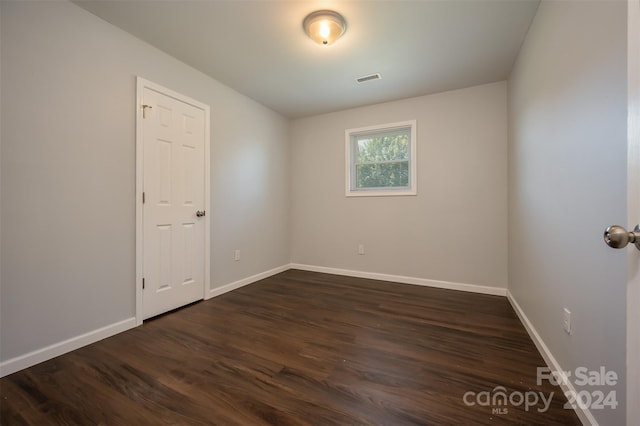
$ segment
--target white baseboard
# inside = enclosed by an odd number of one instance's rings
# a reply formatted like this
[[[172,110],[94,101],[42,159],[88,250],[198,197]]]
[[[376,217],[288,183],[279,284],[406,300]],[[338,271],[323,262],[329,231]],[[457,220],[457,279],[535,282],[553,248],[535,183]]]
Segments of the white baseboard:
[[[535,328],[513,296],[510,291],[507,291],[507,297],[523,325],[550,369],[557,372],[564,371],[538,333]],[[589,425],[598,426],[598,423],[588,408],[578,408],[576,412],[579,418],[584,425]],[[576,395],[576,389],[570,381],[562,382],[560,384],[563,391]]]
[[[308,265],[292,263],[290,269],[298,269],[308,271],[363,278],[402,283],[462,291],[492,295],[506,296],[507,292],[507,288],[494,287],[434,280],[413,277],[358,271]]]
[[[287,264],[243,279],[215,288],[210,289],[207,299],[221,295],[228,292],[250,284],[269,277],[274,275],[285,271],[291,269],[291,264]]]
[[[21,370],[35,365],[72,351],[133,328],[138,325],[136,318],[133,317],[89,332],[51,345],[8,360],[0,363],[0,378]],[[276,274],[290,269],[290,265],[287,264],[211,290],[208,295],[207,299],[217,296]]]
[[[507,296],[507,290],[503,288],[449,282],[402,276],[341,269],[299,264],[287,264],[210,290],[206,299],[212,298],[290,269],[296,269],[340,275],[388,281],[471,292],[494,295]],[[134,317],[98,329],[8,360],[0,363],[0,378],[37,364],[127,330],[137,326],[136,318]]]
[[[137,323],[135,317],[134,317],[112,324],[43,348],[28,353],[8,360],[0,363],[0,377],[2,377],[32,366],[88,345],[135,327]]]

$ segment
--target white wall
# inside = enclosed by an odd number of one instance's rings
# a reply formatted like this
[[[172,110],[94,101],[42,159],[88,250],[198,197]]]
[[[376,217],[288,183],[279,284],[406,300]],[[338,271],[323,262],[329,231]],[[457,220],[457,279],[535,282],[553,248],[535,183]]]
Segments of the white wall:
[[[68,2],[1,2],[1,103],[2,119],[1,198],[2,202],[0,360],[4,361],[132,317],[135,305],[135,79],[138,75],[211,105],[212,235],[212,289],[289,263],[288,208],[289,157],[288,120]],[[242,261],[233,262],[233,249],[242,249]]]
[[[2,305],[2,266],[1,262],[2,256],[2,234],[3,236],[2,227],[2,167],[1,169],[2,161],[2,118],[1,120],[2,114],[2,85],[0,84],[0,309]],[[2,62],[2,47],[1,36],[0,38],[0,82],[2,81],[2,71],[3,67]],[[0,36],[2,33],[2,9],[0,6]],[[1,330],[2,319],[0,313],[0,332]],[[0,347],[1,345],[1,339],[0,341]],[[0,355],[0,360],[2,359]]]
[[[492,84],[337,112],[293,121],[291,133],[292,155],[292,255],[293,263],[495,287],[507,287],[507,171],[506,82]],[[418,195],[403,197],[345,197],[345,129],[402,121],[417,119]],[[357,255],[358,243],[365,244],[365,256]]]
[[[601,425],[622,425],[625,419],[625,294],[626,272],[625,253],[605,247],[601,233],[610,224],[626,224],[626,2],[582,2],[542,1],[509,80],[509,290],[562,368],[571,371],[581,366],[596,370],[603,366],[618,373],[621,381],[615,389],[620,406],[615,410],[591,410]],[[563,306],[572,310],[573,332],[571,336],[564,333],[561,320]]]

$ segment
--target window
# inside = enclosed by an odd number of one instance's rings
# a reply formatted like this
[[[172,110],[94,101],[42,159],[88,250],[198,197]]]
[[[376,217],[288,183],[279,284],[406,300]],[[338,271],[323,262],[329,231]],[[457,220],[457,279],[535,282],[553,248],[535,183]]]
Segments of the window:
[[[416,195],[416,121],[408,121],[356,129],[350,129],[345,131],[346,147],[346,196],[379,196]]]

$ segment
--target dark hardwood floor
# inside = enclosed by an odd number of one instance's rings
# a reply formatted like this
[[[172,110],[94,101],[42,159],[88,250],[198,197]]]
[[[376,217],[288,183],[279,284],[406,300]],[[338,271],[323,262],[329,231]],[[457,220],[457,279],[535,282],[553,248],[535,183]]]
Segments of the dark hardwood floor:
[[[545,365],[506,298],[362,279],[291,270],[218,297],[160,316],[137,328],[0,379],[1,424],[147,425],[151,424],[220,425],[300,424],[469,425],[498,424],[564,425],[581,424],[573,411],[562,408],[566,401],[560,389],[547,383],[536,385],[536,368]],[[532,407],[483,404],[501,390],[517,402],[530,391],[554,396],[549,409],[544,411],[542,402]]]

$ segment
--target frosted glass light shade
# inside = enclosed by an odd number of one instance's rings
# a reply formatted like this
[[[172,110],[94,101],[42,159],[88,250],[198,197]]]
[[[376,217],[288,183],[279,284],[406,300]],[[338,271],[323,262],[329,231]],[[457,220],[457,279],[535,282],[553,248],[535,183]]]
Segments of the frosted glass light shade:
[[[317,43],[323,45],[329,45],[336,41],[345,32],[346,26],[344,18],[337,12],[329,10],[320,10],[311,13],[303,20],[303,27],[308,36]]]

